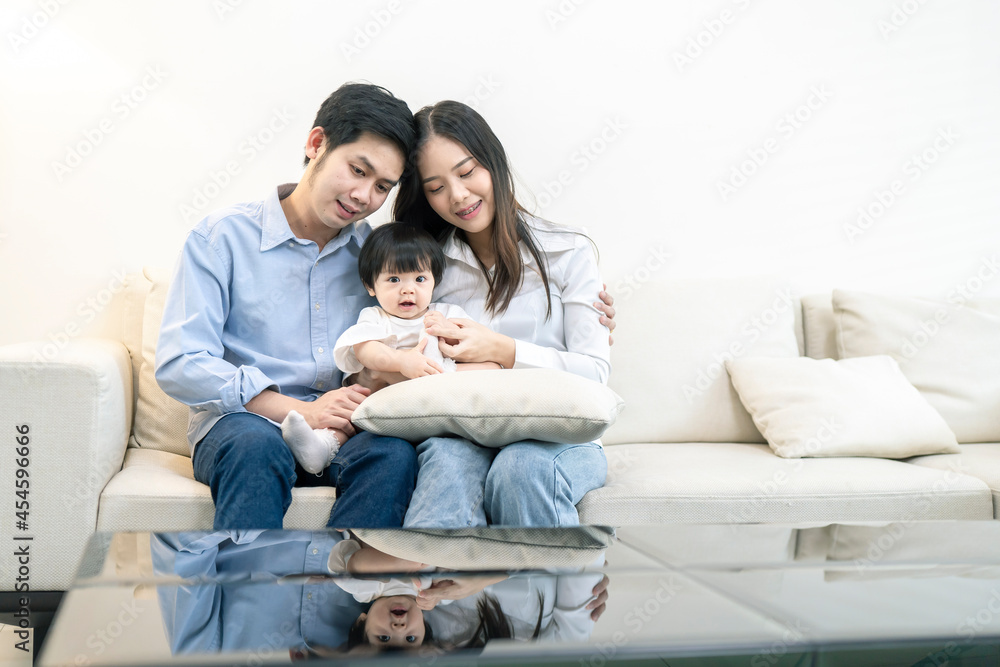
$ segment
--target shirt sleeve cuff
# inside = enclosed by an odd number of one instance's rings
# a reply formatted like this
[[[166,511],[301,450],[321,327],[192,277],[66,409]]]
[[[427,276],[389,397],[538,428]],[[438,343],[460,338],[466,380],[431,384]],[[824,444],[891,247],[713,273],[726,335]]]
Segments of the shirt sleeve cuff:
[[[249,366],[240,366],[234,376],[221,390],[221,403],[225,413],[245,412],[245,404],[266,389],[278,386],[258,368]]]
[[[347,564],[353,555],[361,549],[361,545],[358,541],[351,539],[340,541],[333,549],[329,557],[327,566],[329,571],[335,573],[348,572]]]
[[[513,368],[547,368],[547,348],[515,338],[515,359]]]

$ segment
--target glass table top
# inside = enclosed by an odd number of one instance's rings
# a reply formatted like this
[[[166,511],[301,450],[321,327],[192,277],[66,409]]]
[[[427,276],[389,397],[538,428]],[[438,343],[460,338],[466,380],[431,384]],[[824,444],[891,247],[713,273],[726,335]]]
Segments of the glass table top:
[[[617,528],[326,531],[244,531],[96,534],[90,543],[74,587],[64,596],[38,665],[185,664],[273,664],[305,659],[394,662],[561,663],[599,667],[613,662],[668,665],[709,664],[792,665],[797,664],[898,664],[884,661],[865,663],[863,658],[891,648],[904,664],[979,664],[980,656],[996,665],[1000,638],[1000,522],[918,522],[874,525],[667,525]]]

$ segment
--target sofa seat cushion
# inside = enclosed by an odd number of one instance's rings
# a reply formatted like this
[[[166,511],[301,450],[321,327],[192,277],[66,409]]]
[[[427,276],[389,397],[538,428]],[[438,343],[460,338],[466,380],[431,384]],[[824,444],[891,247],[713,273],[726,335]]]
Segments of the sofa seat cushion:
[[[213,526],[214,508],[209,487],[194,479],[192,463],[189,457],[164,451],[129,448],[126,453],[122,470],[113,477],[102,492],[97,527],[98,531],[144,531],[159,532],[189,530],[211,530]],[[313,530],[325,527],[335,498],[334,488],[293,488],[293,500],[284,520],[284,528]]]
[[[1000,443],[978,443],[974,444],[960,445],[961,454],[953,454],[929,455],[908,459],[909,463],[938,470],[951,471],[978,478],[988,485],[992,493],[995,519],[1000,519]]]
[[[736,443],[642,443],[606,447],[608,473],[605,487],[588,493],[579,506],[581,523],[615,525],[676,522],[707,523],[893,521],[943,519],[992,520],[993,500],[989,485],[973,476],[892,460],[869,458],[783,459],[774,455],[767,445]]]

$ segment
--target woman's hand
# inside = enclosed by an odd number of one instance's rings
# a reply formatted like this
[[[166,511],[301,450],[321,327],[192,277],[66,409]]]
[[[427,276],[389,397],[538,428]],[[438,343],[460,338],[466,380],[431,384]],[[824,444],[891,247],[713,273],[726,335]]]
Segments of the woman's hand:
[[[456,580],[448,579],[437,579],[431,587],[421,590],[417,597],[417,604],[423,609],[429,609],[442,600],[454,600],[461,599],[480,592],[488,586],[506,579],[506,574],[490,577],[462,577]]]
[[[593,588],[592,592],[595,597],[585,608],[592,610],[591,619],[596,622],[604,612],[606,608],[606,602],[608,598],[607,590],[609,582],[608,576],[604,575],[601,581]]]
[[[475,321],[463,318],[453,318],[430,324],[426,327],[427,333],[439,337],[439,349],[444,356],[460,362],[495,362],[509,369],[514,365],[515,344],[512,338],[497,333]]]
[[[603,313],[599,319],[601,325],[607,326],[612,334],[616,326],[614,319],[616,312],[613,306],[614,300],[606,290],[606,283],[604,288],[598,295],[601,301],[594,303],[594,307]],[[609,335],[609,345],[613,345],[613,335]]]

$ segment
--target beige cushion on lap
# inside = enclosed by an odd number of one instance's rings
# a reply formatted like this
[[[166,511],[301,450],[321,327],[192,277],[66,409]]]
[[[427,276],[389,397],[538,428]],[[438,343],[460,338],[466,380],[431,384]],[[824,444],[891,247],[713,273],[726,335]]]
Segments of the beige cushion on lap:
[[[359,539],[375,549],[396,557],[454,570],[510,570],[554,568],[577,569],[592,564],[610,546],[611,534],[607,529],[591,526],[575,526],[557,531],[544,528],[513,528],[495,527],[485,531],[481,529],[410,529],[406,530],[360,529],[353,531]]]
[[[943,419],[905,378],[895,361],[888,355],[835,361],[806,358],[746,358],[726,363],[735,389],[774,452],[783,458],[844,456],[903,458],[933,453],[960,453],[957,440]]]
[[[834,290],[833,300],[839,356],[843,358],[887,354],[896,359],[904,375],[939,413],[955,434],[959,442],[967,443],[1000,441],[1000,299],[962,302],[959,294],[952,295],[952,302],[867,294]]]
[[[513,369],[446,373],[410,380],[382,389],[364,400],[353,416],[354,424],[367,431],[417,442],[433,436],[456,435],[485,446],[499,447],[522,440],[536,440],[558,443],[581,443],[596,440],[615,419],[623,406],[623,400],[604,385],[563,371],[548,369]]]

